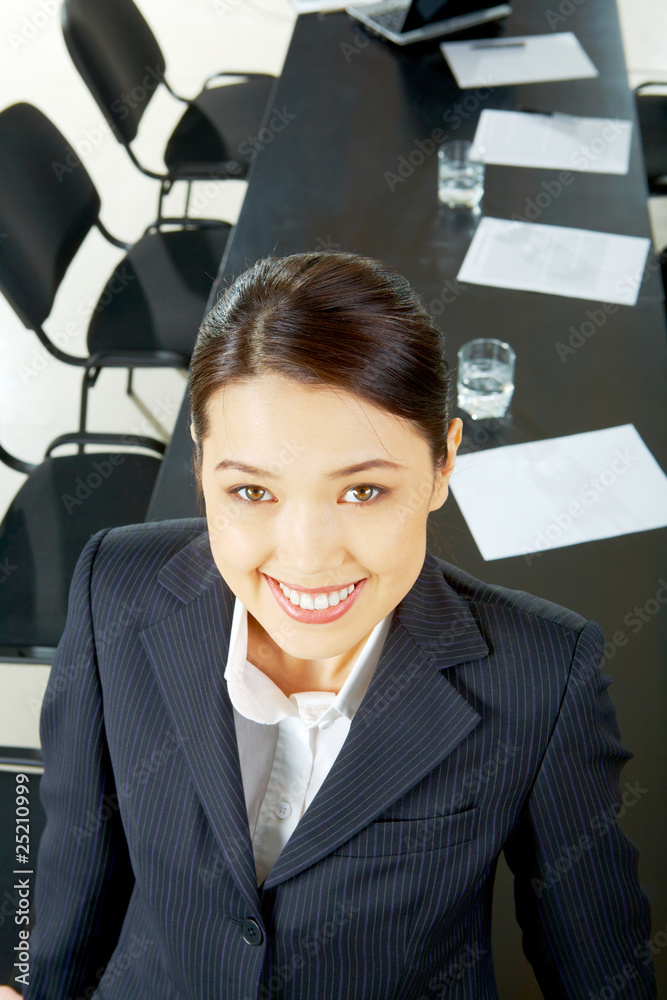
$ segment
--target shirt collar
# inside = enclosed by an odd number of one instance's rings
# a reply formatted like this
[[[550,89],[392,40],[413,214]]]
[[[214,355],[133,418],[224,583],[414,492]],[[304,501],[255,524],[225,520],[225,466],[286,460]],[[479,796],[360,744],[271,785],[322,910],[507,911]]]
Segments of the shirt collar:
[[[344,717],[352,720],[362,700],[372,677],[391,623],[393,611],[375,626],[338,694],[331,692],[298,692],[288,698],[270,678],[247,660],[247,610],[236,597],[230,635],[229,653],[224,675],[227,682],[230,699],[235,709],[249,720],[264,724],[275,724],[288,717],[298,718],[308,729]]]

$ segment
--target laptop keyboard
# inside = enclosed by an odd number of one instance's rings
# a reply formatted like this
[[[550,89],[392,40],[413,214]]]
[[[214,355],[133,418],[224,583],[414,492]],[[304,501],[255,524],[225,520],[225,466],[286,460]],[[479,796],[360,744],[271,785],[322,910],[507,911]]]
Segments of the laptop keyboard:
[[[407,5],[403,3],[399,5],[393,5],[387,9],[382,11],[374,11],[371,16],[373,21],[390,30],[399,31],[404,23],[407,7]]]

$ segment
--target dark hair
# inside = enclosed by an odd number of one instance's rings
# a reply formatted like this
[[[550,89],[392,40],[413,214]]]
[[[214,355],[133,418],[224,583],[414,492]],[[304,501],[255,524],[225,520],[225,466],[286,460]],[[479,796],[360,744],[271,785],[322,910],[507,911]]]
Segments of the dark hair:
[[[208,433],[207,405],[212,395],[227,385],[267,374],[278,374],[305,385],[324,385],[340,388],[399,417],[408,419],[429,445],[435,465],[445,462],[447,451],[446,437],[449,418],[450,368],[444,356],[443,337],[406,279],[393,273],[382,262],[348,253],[315,252],[261,260],[235,280],[204,319],[195,345],[189,375],[189,391],[192,422],[197,445],[196,466],[201,466],[201,442]]]

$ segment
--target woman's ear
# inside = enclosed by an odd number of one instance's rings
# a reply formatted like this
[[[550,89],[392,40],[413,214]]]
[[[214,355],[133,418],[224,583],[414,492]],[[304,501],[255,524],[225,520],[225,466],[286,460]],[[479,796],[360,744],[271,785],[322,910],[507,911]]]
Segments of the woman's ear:
[[[445,463],[437,472],[437,479],[428,511],[439,509],[444,503],[448,495],[449,481],[454,470],[457,451],[460,445],[462,437],[463,423],[459,417],[449,421],[447,437],[447,458]]]

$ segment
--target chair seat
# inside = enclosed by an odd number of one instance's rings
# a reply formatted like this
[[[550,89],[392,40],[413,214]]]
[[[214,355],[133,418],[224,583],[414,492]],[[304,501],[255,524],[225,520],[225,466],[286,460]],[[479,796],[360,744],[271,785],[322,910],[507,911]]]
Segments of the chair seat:
[[[215,164],[225,160],[238,163],[238,172],[229,171],[233,176],[244,177],[256,151],[250,140],[256,136],[261,127],[276,79],[272,76],[259,75],[244,82],[209,88],[201,92],[181,118],[169,141],[165,153],[165,163],[170,174],[175,180],[194,176],[204,178],[215,176]]]
[[[78,556],[91,535],[100,529],[143,521],[161,462],[157,458],[137,453],[107,453],[80,454],[46,458],[22,485],[0,525],[0,645],[9,647],[56,646],[65,626],[69,586]]]
[[[182,354],[187,365],[198,330],[204,316],[212,284],[218,272],[231,226],[221,222],[220,227],[162,231],[147,234],[137,242],[114,272],[105,289],[91,318],[88,333],[88,349],[91,355],[98,351],[167,350]]]

